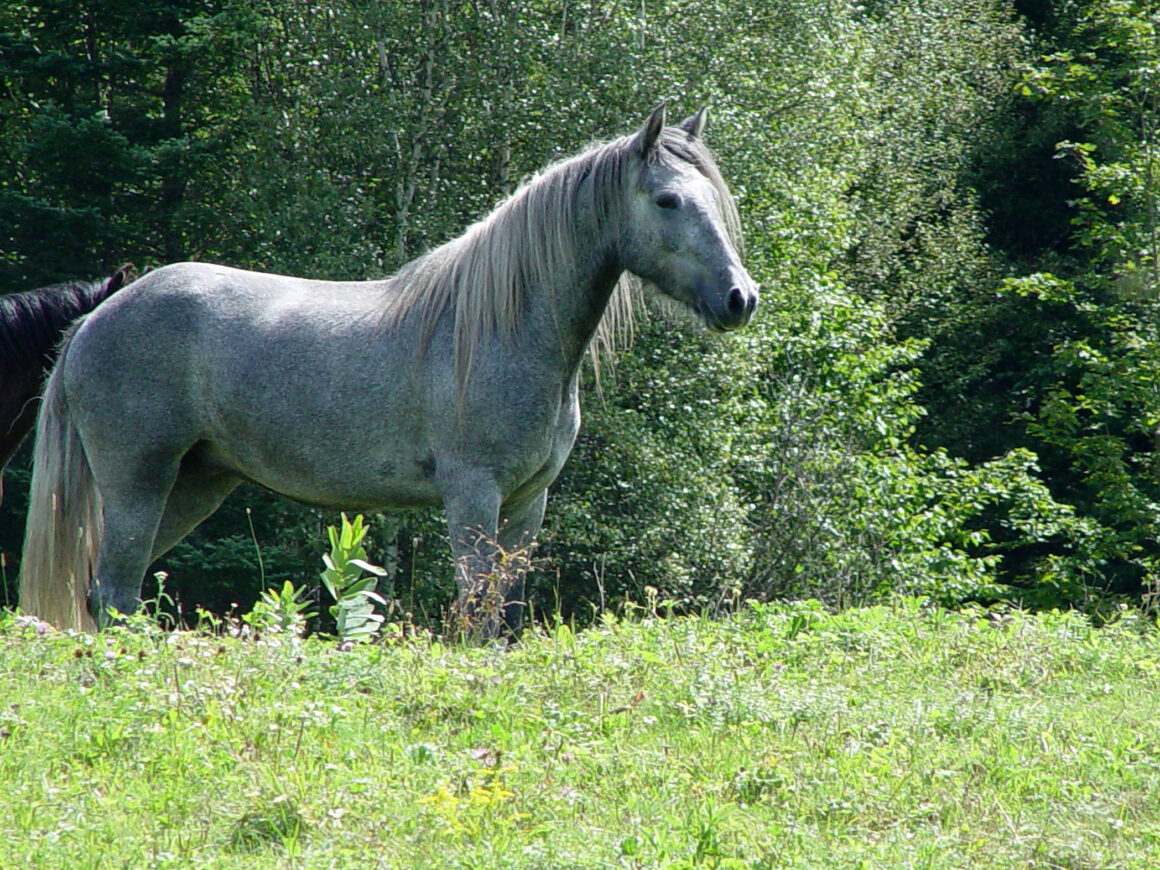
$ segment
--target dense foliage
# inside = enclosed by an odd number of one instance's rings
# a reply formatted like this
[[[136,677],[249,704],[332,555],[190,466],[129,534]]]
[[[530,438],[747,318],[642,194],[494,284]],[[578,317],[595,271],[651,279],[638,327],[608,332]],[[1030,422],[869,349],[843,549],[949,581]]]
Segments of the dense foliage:
[[[376,277],[455,234],[538,167],[595,139],[629,131],[660,98],[682,111],[713,107],[708,135],[741,201],[751,270],[765,291],[759,319],[746,333],[718,340],[660,312],[640,324],[635,344],[586,396],[586,421],[574,454],[552,492],[534,588],[540,606],[581,613],[626,596],[698,608],[748,598],[812,594],[836,603],[864,601],[897,589],[950,601],[1009,597],[1033,604],[1098,607],[1116,595],[1147,603],[1156,586],[1160,393],[1156,356],[1160,221],[1160,15],[1147,0],[1059,0],[1010,6],[999,0],[798,0],[621,4],[612,0],[314,0],[183,0],[175,3],[92,0],[83,4],[7,4],[0,20],[0,293],[188,258],[329,278]],[[337,518],[245,489],[165,560],[171,591],[185,603],[227,607],[287,578],[314,583],[323,527]],[[435,616],[451,592],[440,518],[426,515],[373,518],[371,557],[395,571],[394,596],[417,615]],[[6,491],[0,530],[9,587],[15,579],[27,468],[16,467]]]

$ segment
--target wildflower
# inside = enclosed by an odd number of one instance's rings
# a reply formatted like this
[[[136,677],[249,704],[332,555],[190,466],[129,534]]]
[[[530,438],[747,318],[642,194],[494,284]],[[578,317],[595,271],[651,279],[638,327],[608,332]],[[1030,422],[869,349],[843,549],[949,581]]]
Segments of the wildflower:
[[[16,618],[16,625],[21,628],[31,628],[36,635],[43,635],[51,630],[51,626],[47,623],[32,615],[22,615]]]

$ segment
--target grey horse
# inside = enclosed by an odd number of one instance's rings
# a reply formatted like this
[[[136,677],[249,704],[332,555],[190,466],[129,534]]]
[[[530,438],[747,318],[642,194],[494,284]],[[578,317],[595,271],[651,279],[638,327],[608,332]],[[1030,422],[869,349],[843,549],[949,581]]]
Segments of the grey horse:
[[[32,494],[22,561],[21,608],[59,626],[88,627],[136,611],[147,566],[211,514],[240,482],[248,480],[306,504],[355,510],[443,505],[461,592],[492,577],[498,547],[510,551],[531,541],[542,525],[547,491],[573,446],[580,422],[578,376],[589,345],[606,342],[631,313],[633,295],[623,284],[634,277],[691,308],[710,329],[726,332],[749,322],[759,291],[740,260],[740,225],[734,201],[702,139],[705,110],[671,128],[662,104],[636,132],[547,167],[461,236],[410,263],[389,279],[366,282],[330,282],[250,272],[209,264],[179,263],[151,272],[107,301],[72,332],[49,379],[37,429]],[[517,629],[522,615],[522,582],[505,591],[502,617],[485,634]]]

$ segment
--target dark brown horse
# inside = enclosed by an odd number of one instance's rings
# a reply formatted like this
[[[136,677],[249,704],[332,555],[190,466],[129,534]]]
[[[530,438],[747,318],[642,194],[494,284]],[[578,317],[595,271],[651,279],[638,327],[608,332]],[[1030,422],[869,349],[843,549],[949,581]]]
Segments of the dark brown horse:
[[[22,293],[0,296],[0,498],[2,498],[2,472],[35,421],[39,396],[45,379],[55,360],[60,339],[70,323],[90,311],[125,283],[129,267],[124,265],[109,279],[90,282],[77,281],[64,283]]]

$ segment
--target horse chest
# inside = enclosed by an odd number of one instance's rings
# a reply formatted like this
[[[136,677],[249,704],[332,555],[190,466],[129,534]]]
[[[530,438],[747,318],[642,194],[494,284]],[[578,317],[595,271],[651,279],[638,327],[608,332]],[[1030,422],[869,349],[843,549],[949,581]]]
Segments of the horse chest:
[[[556,477],[570,453],[579,429],[580,421],[578,402],[565,402],[555,424],[551,429],[549,434],[547,459],[541,469],[541,473],[549,475],[546,485]]]
[[[486,450],[492,451],[501,486],[508,498],[520,498],[548,487],[559,473],[572,449],[580,423],[579,401],[575,391],[565,391],[561,397],[558,393],[555,401],[514,406],[493,438],[485,439]]]

